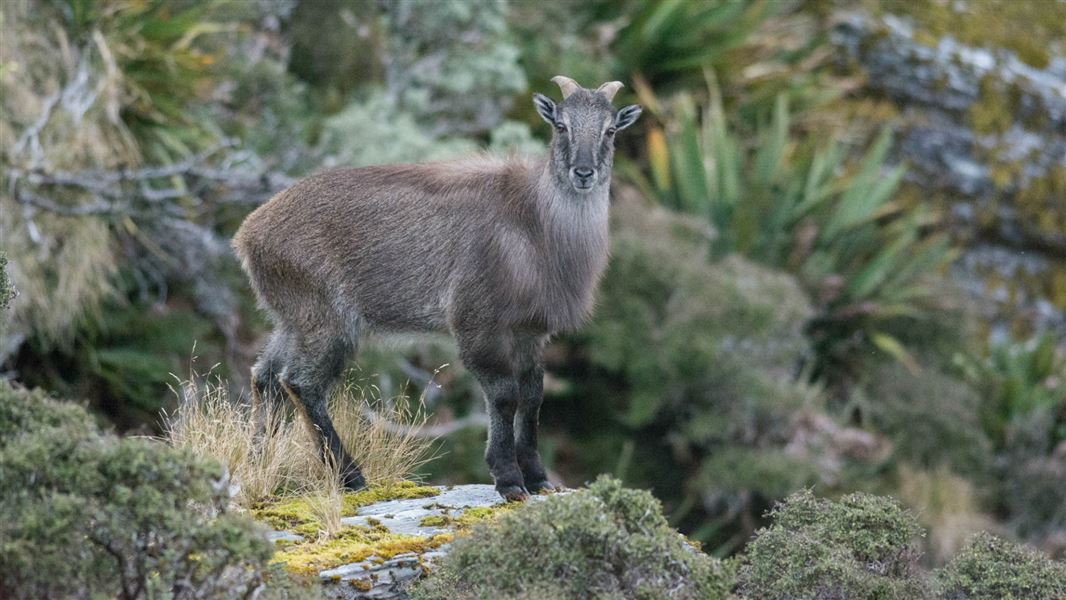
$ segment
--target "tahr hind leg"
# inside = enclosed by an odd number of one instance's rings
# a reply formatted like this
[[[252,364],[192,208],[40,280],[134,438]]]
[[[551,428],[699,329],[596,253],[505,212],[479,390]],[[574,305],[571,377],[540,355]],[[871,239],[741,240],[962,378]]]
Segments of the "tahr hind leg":
[[[290,337],[280,325],[274,331],[252,369],[251,388],[252,416],[255,421],[258,435],[262,435],[267,424],[278,424],[288,404],[283,390],[280,385],[279,376],[288,361],[287,353],[291,344]]]
[[[340,377],[348,359],[354,351],[354,345],[326,334],[316,337],[306,336],[291,350],[289,362],[281,376],[281,384],[318,443],[319,450],[325,460],[334,461],[346,489],[357,490],[366,486],[365,478],[346,450],[328,414],[328,395],[331,387]]]

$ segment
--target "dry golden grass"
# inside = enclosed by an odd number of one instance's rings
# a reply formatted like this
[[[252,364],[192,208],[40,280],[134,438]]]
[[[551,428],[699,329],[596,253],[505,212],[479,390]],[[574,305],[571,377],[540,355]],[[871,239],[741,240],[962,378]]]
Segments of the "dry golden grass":
[[[325,535],[331,535],[340,529],[343,498],[339,475],[332,461],[321,461],[316,444],[305,424],[289,416],[288,412],[265,405],[261,411],[264,426],[260,426],[250,404],[232,399],[223,381],[193,377],[180,382],[174,390],[181,402],[173,413],[163,415],[167,442],[202,457],[216,460],[229,470],[234,504],[247,509],[278,496],[300,496],[306,498]],[[418,467],[431,460],[434,440],[420,432],[427,418],[422,404],[403,397],[382,400],[371,385],[350,381],[337,388],[331,398],[330,409],[337,430],[353,458],[363,471],[368,483],[382,485],[411,478]]]
[[[303,425],[288,419],[278,410],[264,410],[264,427],[260,428],[249,405],[231,399],[226,385],[218,380],[208,382],[192,379],[181,382],[175,391],[181,402],[174,413],[163,415],[167,440],[174,446],[186,449],[201,457],[216,460],[228,469],[233,485],[235,503],[243,507],[249,507],[268,498],[285,489],[305,489],[315,460],[315,448]]]
[[[407,478],[419,468],[433,458],[433,440],[422,433],[427,417],[424,405],[404,396],[386,399],[381,398],[375,386],[349,378],[344,385],[338,387],[331,399],[330,411],[335,427],[352,457],[362,470],[368,484],[387,484]]]
[[[909,507],[917,512],[922,523],[930,529],[927,539],[927,553],[933,564],[942,565],[959,552],[974,533],[981,531],[997,531],[998,527],[990,515],[981,511],[978,494],[971,483],[944,466],[929,470],[901,464],[898,471],[899,487],[898,493],[901,500]]]

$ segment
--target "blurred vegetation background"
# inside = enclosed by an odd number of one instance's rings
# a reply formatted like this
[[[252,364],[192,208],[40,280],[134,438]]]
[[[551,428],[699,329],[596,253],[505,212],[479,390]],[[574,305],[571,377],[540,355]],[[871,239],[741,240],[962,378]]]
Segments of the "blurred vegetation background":
[[[16,0],[0,4],[0,157],[3,163],[0,234],[15,295],[0,326],[0,363],[5,378],[85,402],[99,419],[126,433],[158,433],[175,374],[211,372],[227,379],[238,396],[267,329],[227,243],[243,216],[296,178],[323,167],[437,159],[480,150],[539,153],[549,133],[532,111],[531,92],[555,93],[549,77],[562,73],[588,86],[617,78],[627,84],[618,101],[643,103],[646,117],[620,143],[613,193],[613,254],[593,323],[550,347],[543,449],[553,475],[573,487],[607,472],[660,498],[671,523],[721,557],[741,550],[773,503],[804,487],[831,497],[864,490],[898,497],[929,529],[923,560],[941,565],[978,529],[1013,536],[1061,559],[1066,547],[1066,3],[1001,0],[860,1],[808,0],[555,0],[551,2],[318,0]],[[404,392],[423,398],[436,424],[451,430],[424,474],[431,482],[485,482],[481,400],[450,346],[428,342],[405,350],[365,348],[356,374],[388,397]]]

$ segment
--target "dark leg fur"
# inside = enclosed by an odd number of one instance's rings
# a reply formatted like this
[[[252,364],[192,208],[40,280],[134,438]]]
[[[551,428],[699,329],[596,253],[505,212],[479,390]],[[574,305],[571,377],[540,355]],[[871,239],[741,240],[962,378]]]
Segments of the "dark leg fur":
[[[324,337],[319,339],[304,339],[290,354],[290,359],[281,376],[281,385],[286,388],[290,399],[318,442],[320,451],[325,459],[336,461],[345,489],[356,490],[365,487],[366,483],[361,471],[348,454],[328,414],[328,394],[331,387],[341,375],[347,360],[354,350],[350,344],[331,338]]]
[[[506,500],[522,500],[528,496],[516,458],[514,432],[514,418],[518,403],[519,389],[512,358],[512,336],[508,333],[499,332],[491,334],[477,332],[466,334],[459,332],[456,336],[459,343],[461,357],[465,366],[476,377],[484,392],[490,420],[486,459],[497,490]]]
[[[260,356],[252,369],[252,415],[258,424],[260,435],[266,424],[267,411],[271,410],[277,414],[285,409],[288,404],[279,382],[279,376],[287,361],[289,338],[283,330],[278,328],[274,332]]]
[[[515,430],[516,455],[526,488],[531,493],[537,493],[543,490],[551,491],[555,488],[549,481],[537,451],[538,437],[539,411],[543,398],[543,350],[545,339],[537,337],[516,340],[516,361],[519,371],[519,400],[514,422]]]

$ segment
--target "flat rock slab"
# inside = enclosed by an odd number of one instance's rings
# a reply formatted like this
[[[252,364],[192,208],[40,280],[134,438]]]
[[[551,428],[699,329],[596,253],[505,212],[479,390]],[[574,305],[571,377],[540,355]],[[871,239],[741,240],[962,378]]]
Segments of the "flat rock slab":
[[[420,522],[427,517],[438,516],[458,516],[466,508],[495,506],[502,503],[502,499],[491,484],[473,484],[450,487],[439,487],[441,494],[432,497],[386,501],[360,508],[358,515],[342,519],[342,524],[368,526],[373,519],[394,533],[427,537],[450,530],[448,527],[431,527],[421,526]]]

